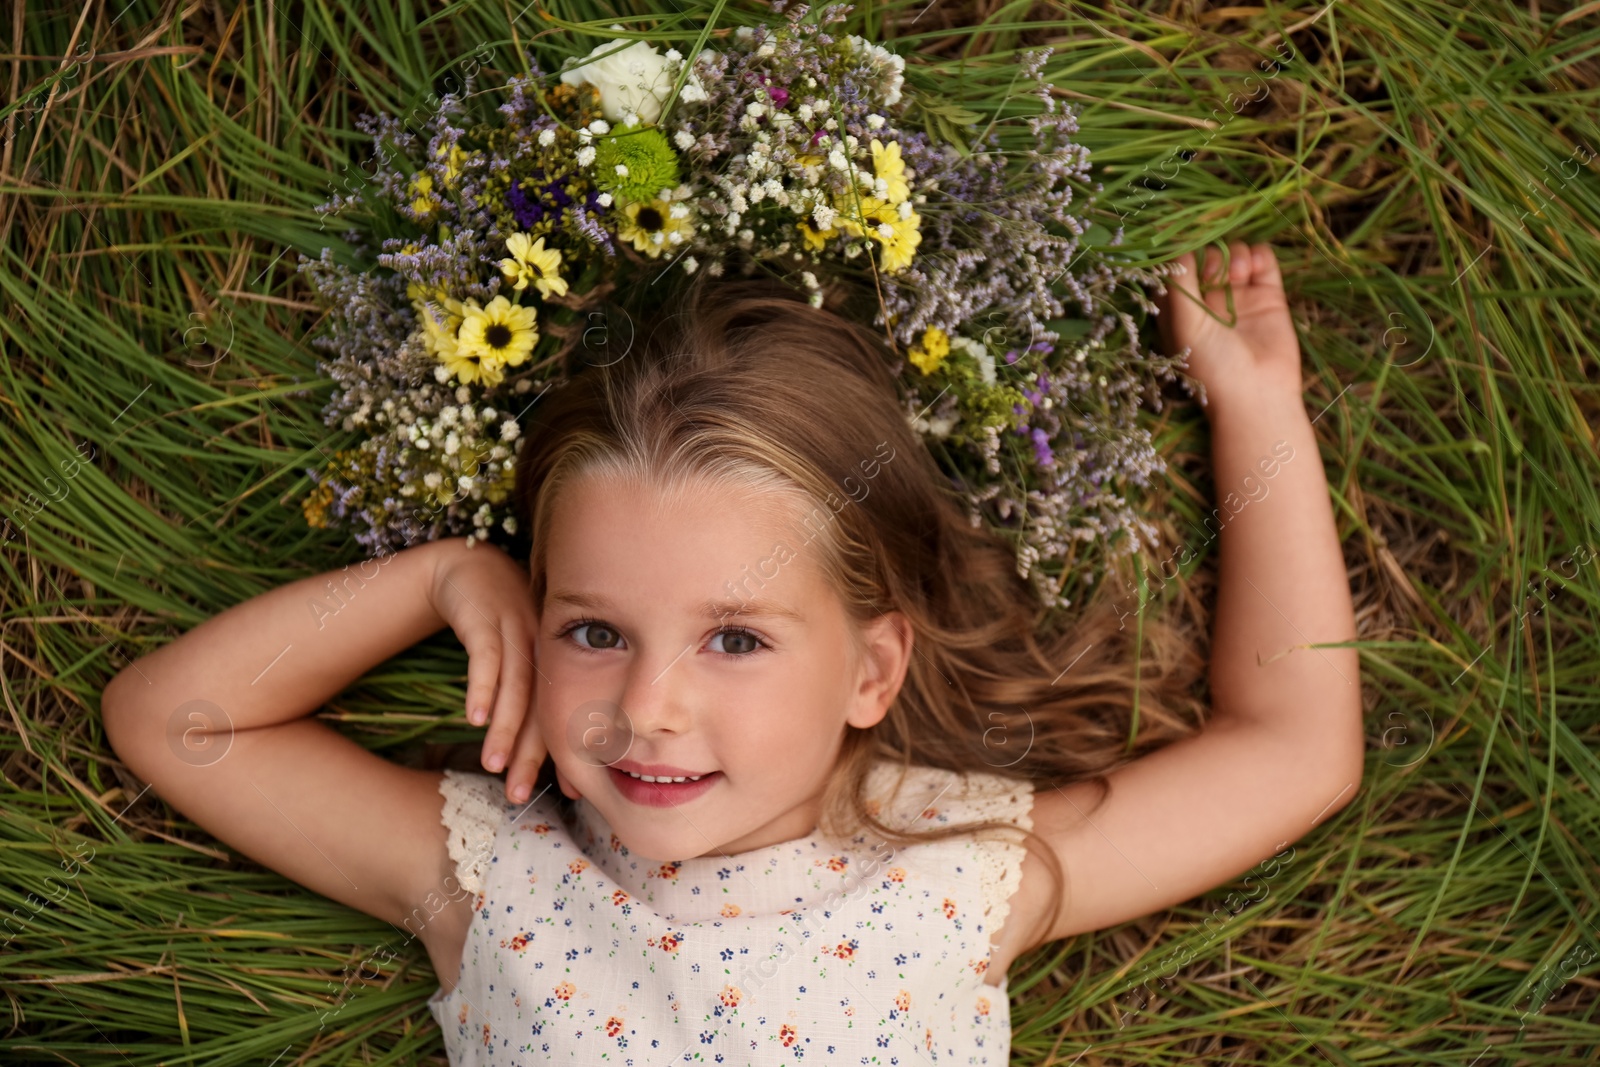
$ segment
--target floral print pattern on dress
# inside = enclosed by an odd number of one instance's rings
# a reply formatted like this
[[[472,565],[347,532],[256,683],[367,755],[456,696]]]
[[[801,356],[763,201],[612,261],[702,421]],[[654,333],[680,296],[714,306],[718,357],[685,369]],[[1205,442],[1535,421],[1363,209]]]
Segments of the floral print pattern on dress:
[[[992,933],[1002,927],[1023,854],[1018,843],[969,834],[913,845],[870,844],[865,832],[845,842],[814,834],[732,856],[715,852],[687,859],[646,858],[627,850],[591,803],[545,795],[531,805],[506,805],[498,778],[450,771],[441,784],[450,831],[476,845],[477,861],[458,860],[459,877],[482,879],[466,938],[458,986],[429,1000],[453,1067],[502,1067],[538,1063],[665,1067],[670,1064],[983,1065],[1002,1067],[1009,1061],[1010,1018],[1004,980],[986,983]],[[1032,792],[1028,784],[996,775],[911,767],[896,791],[902,767],[883,760],[868,777],[868,809],[887,823],[917,829],[995,819],[1029,830]],[[448,802],[464,791],[478,791],[502,813],[498,825],[468,825],[478,806]]]

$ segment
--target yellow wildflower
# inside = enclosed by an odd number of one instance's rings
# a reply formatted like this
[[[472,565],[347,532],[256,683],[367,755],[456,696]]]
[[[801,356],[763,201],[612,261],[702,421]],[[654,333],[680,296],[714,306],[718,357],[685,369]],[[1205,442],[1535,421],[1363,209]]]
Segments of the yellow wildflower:
[[[512,304],[505,296],[497,296],[484,308],[472,299],[464,304],[463,321],[457,333],[457,351],[463,357],[473,357],[503,365],[516,366],[526,360],[539,340],[534,309]]]
[[[448,145],[448,152],[445,145],[441,145],[436,155],[445,159],[445,170],[444,179],[447,184],[453,184],[461,173],[467,156],[457,145]]]
[[[886,147],[875,137],[871,143],[874,173],[875,177],[884,179],[888,186],[887,196],[889,204],[898,204],[908,198],[910,194],[909,187],[904,178],[904,169],[899,142],[892,142]]]
[[[853,197],[847,192],[836,205],[842,209],[834,224],[837,228],[853,236],[859,236],[865,233],[885,245],[881,265],[887,273],[896,273],[905,269],[911,263],[915,250],[920,243],[920,216],[912,210],[902,219],[897,207],[887,201],[871,196],[862,196],[859,201],[861,214],[857,217],[853,210],[843,210],[852,206]]]
[[[675,248],[692,237],[694,229],[684,205],[653,199],[648,201],[628,203],[623,210],[624,218],[616,231],[621,239],[631,241],[636,251],[647,253],[653,258],[659,258],[664,252]],[[674,216],[673,211],[683,207],[681,215]]]
[[[838,231],[831,227],[825,231],[819,231],[814,227],[809,219],[802,218],[796,224],[796,228],[800,231],[806,250],[813,252],[821,251],[825,248],[827,239],[837,235]]]
[[[456,357],[457,334],[464,318],[465,310],[462,303],[437,290],[431,295],[422,290],[412,299],[430,352],[441,361],[447,361]],[[408,295],[412,287],[408,285]]]
[[[531,282],[537,287],[542,298],[548,299],[552,292],[564,296],[568,290],[567,282],[558,274],[562,257],[559,250],[545,248],[543,235],[534,242],[526,233],[516,233],[507,239],[507,249],[512,255],[499,261],[500,268],[518,291],[524,291]]]
[[[892,274],[903,270],[910,265],[921,238],[919,227],[921,217],[913,212],[903,219],[899,218],[897,213],[892,213],[892,218],[882,220],[893,229],[890,236],[878,235],[884,246],[881,264],[885,271]]]
[[[425,172],[421,172],[413,177],[411,184],[411,192],[414,198],[410,206],[417,215],[426,215],[436,209],[440,203],[432,193],[433,185],[433,180],[431,175]]]
[[[941,365],[950,350],[948,335],[937,327],[930,326],[925,330],[922,340],[910,349],[907,357],[925,375],[929,375]]]

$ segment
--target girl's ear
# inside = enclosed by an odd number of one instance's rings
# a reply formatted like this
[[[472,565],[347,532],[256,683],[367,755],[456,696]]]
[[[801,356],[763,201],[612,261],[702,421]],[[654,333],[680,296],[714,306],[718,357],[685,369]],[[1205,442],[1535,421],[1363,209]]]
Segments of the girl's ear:
[[[862,627],[859,642],[860,650],[858,678],[847,723],[861,729],[871,728],[883,719],[903,683],[913,649],[914,635],[909,619],[902,612],[890,610]]]

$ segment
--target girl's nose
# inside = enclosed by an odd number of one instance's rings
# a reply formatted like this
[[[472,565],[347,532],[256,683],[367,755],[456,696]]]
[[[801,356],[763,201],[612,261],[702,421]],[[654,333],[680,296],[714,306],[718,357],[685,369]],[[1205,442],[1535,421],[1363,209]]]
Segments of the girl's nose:
[[[627,683],[620,702],[635,735],[645,737],[664,732],[677,734],[685,732],[691,724],[686,688],[689,676],[681,661],[693,651],[686,650],[668,659],[638,656],[630,667]]]

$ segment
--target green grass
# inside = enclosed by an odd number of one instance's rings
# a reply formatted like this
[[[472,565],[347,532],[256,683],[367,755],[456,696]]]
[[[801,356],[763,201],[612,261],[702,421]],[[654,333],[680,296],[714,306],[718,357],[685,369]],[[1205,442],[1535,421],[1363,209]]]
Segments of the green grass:
[[[1225,235],[1276,243],[1303,333],[1308,391],[1356,598],[1371,753],[1358,800],[1309,832],[1279,869],[1147,919],[1047,946],[1012,970],[1016,1063],[1572,1064],[1596,1052],[1600,714],[1597,289],[1600,266],[1600,22],[1557,5],[1406,0],[1222,8],[1160,3],[942,3],[861,5],[850,28],[914,52],[907,78],[987,117],[1012,145],[1011,50],[1050,42],[1050,80],[1077,104],[1105,186],[1095,211],[1127,225],[1126,256],[1150,264]],[[0,721],[0,913],[16,909],[0,958],[4,1063],[240,1064],[444,1063],[425,1001],[436,983],[419,945],[240,859],[173,814],[115,762],[98,723],[98,692],[126,660],[247,596],[360,556],[338,531],[310,531],[297,514],[309,467],[336,444],[317,416],[327,392],[307,341],[317,319],[285,248],[312,253],[338,236],[310,211],[365,148],[353,121],[364,109],[410,110],[452,65],[487,42],[505,74],[521,43],[649,10],[592,4],[518,5],[157,5],[19,9],[1,63],[2,315],[0,501],[13,514],[32,492],[47,504],[1,552],[5,706]],[[459,716],[464,657],[444,636],[376,670],[323,714],[398,759],[473,737]],[[1147,417],[1174,469],[1145,504],[1178,546],[1210,508],[1206,433],[1200,410],[1186,402]],[[752,6],[675,0],[659,8],[663,38],[693,43],[708,20],[725,27]],[[1207,553],[1163,594],[1162,610],[1197,611],[1212,591],[1215,557]],[[1280,71],[1263,84],[1243,80],[1287,40]],[[1144,966],[1172,976],[1151,1000],[1139,991]],[[1269,90],[1235,116],[1227,99]]]

